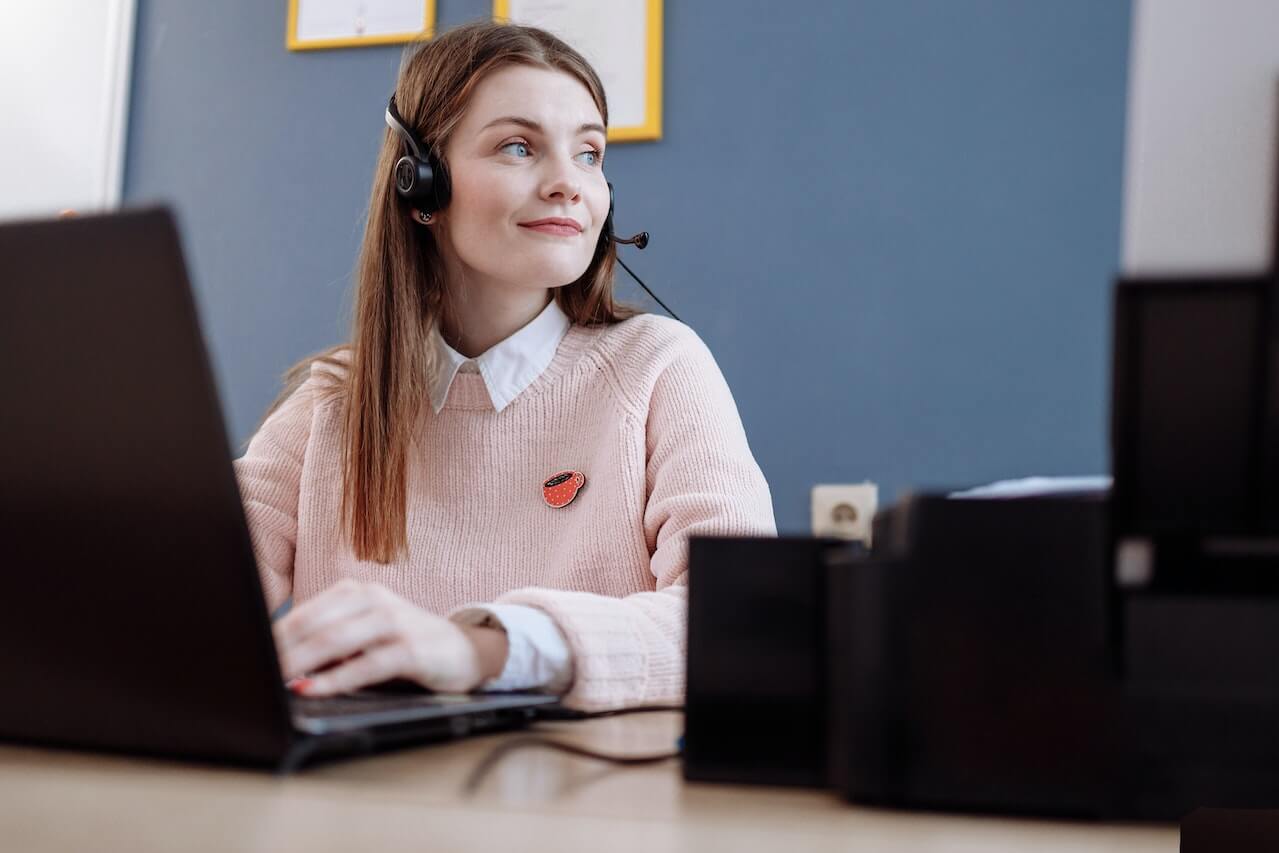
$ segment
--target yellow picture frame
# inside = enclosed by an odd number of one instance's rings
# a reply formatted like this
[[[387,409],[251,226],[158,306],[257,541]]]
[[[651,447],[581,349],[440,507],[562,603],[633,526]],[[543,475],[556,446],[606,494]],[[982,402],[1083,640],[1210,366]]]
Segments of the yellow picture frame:
[[[660,140],[662,136],[662,114],[663,0],[645,0],[646,22],[645,30],[644,119],[639,125],[620,126],[610,125],[607,134],[608,141],[651,141]],[[510,23],[510,0],[494,0],[493,14],[495,22]]]
[[[421,30],[397,33],[384,33],[375,35],[317,39],[299,39],[297,30],[299,3],[305,0],[289,0],[286,30],[286,48],[291,51],[300,51],[399,44],[429,39],[433,37],[436,24],[436,0],[420,0],[424,5],[424,25]]]

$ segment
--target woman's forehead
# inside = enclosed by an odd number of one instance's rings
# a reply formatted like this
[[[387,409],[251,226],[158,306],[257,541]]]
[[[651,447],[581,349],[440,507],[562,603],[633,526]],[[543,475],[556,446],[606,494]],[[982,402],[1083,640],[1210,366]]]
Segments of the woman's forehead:
[[[458,130],[467,135],[478,134],[494,121],[508,117],[520,117],[540,125],[549,132],[562,131],[575,132],[582,124],[601,124],[602,119],[589,90],[579,79],[564,71],[520,65],[510,65],[492,72],[481,81],[473,92]]]

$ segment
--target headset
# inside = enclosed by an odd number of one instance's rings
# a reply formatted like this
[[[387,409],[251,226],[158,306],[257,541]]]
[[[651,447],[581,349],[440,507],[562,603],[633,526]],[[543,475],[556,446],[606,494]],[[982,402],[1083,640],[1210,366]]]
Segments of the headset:
[[[446,208],[451,198],[451,182],[444,164],[410,129],[399,113],[392,94],[385,112],[386,124],[403,139],[408,150],[394,165],[393,172],[397,194],[426,215]],[[605,250],[609,243],[633,245],[642,251],[649,243],[649,234],[645,230],[629,238],[618,238],[614,231],[614,189],[612,183],[608,181],[609,209],[596,249],[596,257]],[[618,256],[617,261],[663,309],[675,319],[679,319]]]

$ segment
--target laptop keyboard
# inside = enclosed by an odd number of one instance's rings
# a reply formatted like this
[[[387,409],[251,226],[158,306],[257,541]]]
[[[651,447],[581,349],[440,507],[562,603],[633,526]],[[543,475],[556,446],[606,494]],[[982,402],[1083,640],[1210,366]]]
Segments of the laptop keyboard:
[[[318,718],[330,718],[413,709],[463,704],[474,702],[474,697],[456,694],[423,694],[411,695],[365,692],[323,697],[313,697],[293,694],[290,701],[293,710],[307,717]]]

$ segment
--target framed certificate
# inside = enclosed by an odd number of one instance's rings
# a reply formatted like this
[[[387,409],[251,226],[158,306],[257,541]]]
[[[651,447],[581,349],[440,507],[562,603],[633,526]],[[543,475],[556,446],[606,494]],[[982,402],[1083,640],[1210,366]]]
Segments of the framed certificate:
[[[435,0],[289,0],[286,43],[289,50],[301,50],[393,44],[428,39],[433,35],[435,24]]]
[[[494,16],[497,21],[535,26],[552,32],[585,56],[601,77],[609,103],[610,118],[607,137],[609,141],[657,140],[661,138],[662,34],[662,0],[494,0]]]

